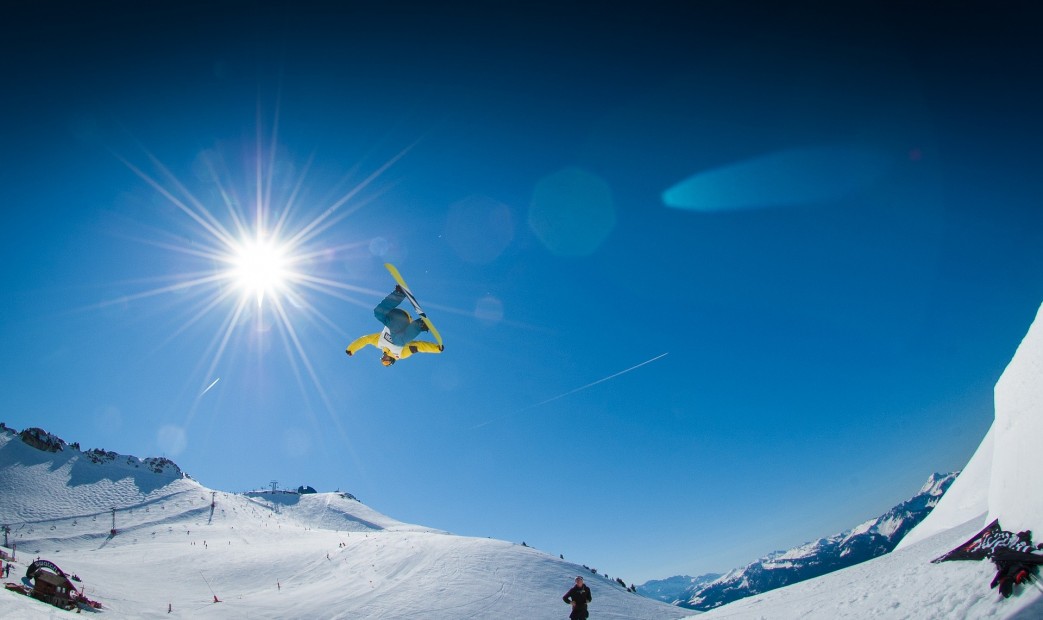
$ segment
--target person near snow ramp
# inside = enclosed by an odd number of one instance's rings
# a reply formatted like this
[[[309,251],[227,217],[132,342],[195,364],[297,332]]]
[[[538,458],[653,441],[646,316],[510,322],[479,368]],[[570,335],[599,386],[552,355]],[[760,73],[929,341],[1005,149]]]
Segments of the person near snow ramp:
[[[997,573],[990,585],[1006,599],[1013,594],[1015,586],[1027,583],[1035,583],[1039,578],[1039,568],[1043,563],[1043,554],[1034,553],[1043,549],[1043,544],[1034,545],[1032,541],[1032,532],[1028,530],[1015,533],[1003,530],[997,518],[981,531],[969,540],[941,557],[934,559],[931,563],[938,563],[947,561],[978,560],[990,557],[997,568]]]
[[[381,332],[365,335],[352,342],[346,349],[347,355],[352,356],[359,350],[368,345],[372,345],[382,352],[381,361],[384,366],[390,366],[400,359],[404,359],[415,353],[439,353],[445,350],[443,346],[432,342],[416,339],[420,333],[428,330],[427,325],[421,319],[413,320],[408,312],[397,307],[406,298],[405,291],[397,284],[395,290],[375,307],[373,316],[385,326]]]
[[[992,553],[992,559],[997,568],[997,573],[990,585],[991,588],[998,588],[999,593],[1005,598],[1010,597],[1013,592],[1014,586],[1038,580],[1039,566],[1043,564],[1043,555],[1032,553],[1043,545],[1032,546],[1032,532],[1028,530],[1021,532],[1017,533],[1017,542],[1010,546],[997,546]]]
[[[578,576],[575,581],[575,585],[563,596],[563,601],[568,604],[572,605],[572,610],[569,616],[570,620],[584,620],[590,616],[587,607],[588,603],[592,601],[592,597],[590,589],[585,585],[582,577]]]

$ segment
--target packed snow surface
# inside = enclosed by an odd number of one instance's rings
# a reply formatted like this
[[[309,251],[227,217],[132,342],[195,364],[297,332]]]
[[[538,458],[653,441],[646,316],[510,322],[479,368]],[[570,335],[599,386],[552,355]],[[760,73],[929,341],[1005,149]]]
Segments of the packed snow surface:
[[[53,453],[30,447],[10,431],[0,431],[0,523],[11,525],[10,542],[17,545],[17,561],[7,582],[21,582],[28,564],[39,556],[80,577],[86,596],[103,604],[102,614],[125,618],[406,618],[455,619],[487,617],[549,619],[567,617],[569,608],[560,598],[581,573],[593,591],[592,612],[596,618],[637,619],[670,619],[685,616],[686,611],[627,591],[616,582],[538,550],[498,540],[458,536],[425,527],[399,522],[342,493],[305,494],[260,492],[235,494],[213,491],[177,472],[157,473],[122,455],[99,463],[72,447]],[[64,617],[68,613],[15,593],[0,590],[0,619]]]
[[[214,618],[496,618],[517,619],[565,618],[568,610],[560,598],[576,574],[584,574],[593,591],[592,618],[644,619],[689,617],[705,620],[732,618],[787,620],[1002,618],[1024,620],[1043,618],[1043,591],[1038,583],[1016,587],[1013,597],[1004,599],[988,586],[996,570],[990,561],[930,563],[978,532],[990,520],[997,517],[1004,529],[1043,532],[1043,453],[1037,446],[1043,427],[1043,308],[996,387],[996,420],[969,463],[932,513],[890,554],[817,578],[695,614],[627,592],[614,582],[537,550],[497,540],[462,537],[390,519],[345,494],[233,494],[211,491],[161,462],[76,450],[48,451],[27,445],[10,431],[0,430],[0,523],[8,525],[19,556],[9,582],[21,580],[27,564],[39,555],[83,579],[77,583],[113,617]],[[0,618],[62,618],[67,613],[15,593],[0,590]],[[53,437],[39,437],[43,447],[53,447]]]
[[[1043,593],[1031,586],[1019,588],[1011,599],[1004,599],[988,585],[997,571],[991,561],[931,563],[932,559],[940,556],[970,538],[981,530],[981,519],[976,519],[906,548],[824,576],[735,602],[690,618],[702,620],[737,619],[797,620],[938,620],[996,618],[1043,619]]]
[[[828,575],[732,603],[699,616],[699,620],[713,620],[725,618],[827,620],[853,619],[924,620],[995,618],[1026,620],[1043,620],[1043,591],[1039,582],[1016,587],[1012,598],[1004,599],[989,586],[997,570],[991,561],[929,562],[971,538],[995,518],[1006,531],[1034,530],[1036,543],[1043,541],[1043,451],[1038,448],[1043,433],[1043,306],[995,388],[995,421],[973,456],[930,515],[911,531],[892,553]]]

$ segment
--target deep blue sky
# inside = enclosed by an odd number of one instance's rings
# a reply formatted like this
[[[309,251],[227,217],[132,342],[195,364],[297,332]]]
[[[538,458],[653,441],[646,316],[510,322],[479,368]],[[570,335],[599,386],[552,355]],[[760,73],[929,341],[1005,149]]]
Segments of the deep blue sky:
[[[298,7],[280,3],[173,3],[145,10],[124,2],[72,9],[46,2],[22,7],[1,25],[0,198],[4,219],[0,419],[15,427],[41,426],[73,442],[143,456],[167,454],[207,486],[232,491],[279,483],[346,490],[393,517],[461,533],[525,542],[631,581],[733,568],[763,554],[853,526],[914,494],[930,473],[961,468],[992,421],[991,389],[1043,300],[1043,166],[1038,15],[1031,3],[979,4],[799,3],[696,2],[615,10],[499,2],[434,9],[394,2]],[[157,292],[221,267],[197,253],[216,246],[214,238],[156,186],[233,227],[220,193],[234,194],[245,215],[263,190],[275,220],[294,197],[286,228],[297,231],[335,207],[306,248],[317,253],[295,269],[354,289],[295,287],[296,299],[282,298],[300,348],[293,347],[270,302],[249,308],[217,356],[237,296],[214,303],[217,285]],[[447,350],[384,369],[371,351],[351,360],[342,351],[353,338],[377,329],[370,310],[392,286],[383,261],[397,263],[444,334]],[[400,153],[402,157],[345,201],[340,200]]]

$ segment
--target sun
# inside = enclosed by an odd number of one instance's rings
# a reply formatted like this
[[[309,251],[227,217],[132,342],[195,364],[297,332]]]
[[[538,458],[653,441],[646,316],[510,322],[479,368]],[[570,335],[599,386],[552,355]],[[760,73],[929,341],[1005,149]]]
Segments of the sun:
[[[178,256],[178,270],[144,279],[159,285],[100,303],[100,307],[168,295],[184,309],[185,319],[163,344],[174,340],[196,325],[214,326],[210,341],[200,346],[201,358],[196,371],[201,395],[207,393],[230,365],[226,352],[241,349],[257,355],[258,363],[279,344],[299,388],[307,401],[316,395],[341,431],[333,402],[323,386],[310,352],[316,350],[314,338],[321,337],[328,347],[328,336],[342,333],[342,327],[323,312],[333,304],[347,303],[369,309],[374,290],[344,280],[344,268],[350,269],[371,243],[365,240],[342,240],[344,229],[333,235],[330,230],[373,199],[362,192],[383,193],[381,188],[367,190],[417,143],[410,144],[346,188],[342,179],[326,192],[307,178],[312,159],[301,168],[281,156],[273,128],[271,144],[264,143],[259,121],[255,157],[245,159],[242,170],[227,165],[235,160],[218,149],[201,151],[191,165],[200,188],[192,188],[146,148],[144,154],[153,169],[148,171],[117,152],[113,154],[158,195],[173,214],[185,216],[175,221],[179,228],[142,241]],[[189,423],[196,412],[194,403],[189,409]]]
[[[275,239],[256,238],[238,242],[231,249],[229,259],[230,267],[226,275],[241,291],[244,296],[256,298],[258,305],[262,305],[265,297],[276,294],[285,289],[292,277],[290,266],[291,253],[288,247]]]

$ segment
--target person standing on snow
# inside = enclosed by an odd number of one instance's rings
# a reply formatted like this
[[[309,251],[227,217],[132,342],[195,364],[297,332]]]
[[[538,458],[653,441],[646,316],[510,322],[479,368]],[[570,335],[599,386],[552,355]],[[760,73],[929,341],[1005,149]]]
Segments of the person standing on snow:
[[[582,576],[577,576],[575,580],[575,584],[563,597],[564,602],[572,605],[572,610],[569,616],[570,620],[584,620],[590,616],[587,609],[587,604],[592,601],[592,597],[590,589],[584,583]]]
[[[439,353],[445,350],[443,346],[432,342],[414,339],[422,332],[427,330],[427,326],[422,319],[413,320],[408,312],[397,307],[405,298],[405,293],[401,287],[396,285],[395,290],[374,308],[374,316],[385,326],[381,332],[365,335],[352,342],[346,349],[347,355],[352,356],[359,350],[370,344],[382,352],[381,363],[385,366],[390,366],[400,359],[404,359],[415,353]]]

